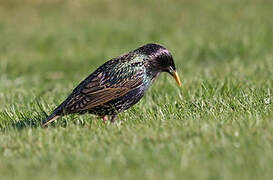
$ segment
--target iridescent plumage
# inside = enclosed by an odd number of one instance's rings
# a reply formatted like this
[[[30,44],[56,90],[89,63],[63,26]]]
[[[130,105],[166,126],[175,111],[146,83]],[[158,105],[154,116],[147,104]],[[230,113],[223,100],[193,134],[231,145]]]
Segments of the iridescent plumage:
[[[75,113],[83,114],[84,113],[89,113],[99,115],[105,120],[105,115],[111,115],[112,117],[111,122],[114,122],[118,113],[127,109],[136,103],[142,98],[146,91],[152,83],[161,72],[167,72],[174,76],[179,84],[180,84],[172,57],[169,51],[161,45],[155,44],[147,44],[133,51],[110,60],[105,63],[101,66],[78,85],[64,102],[56,108],[53,112],[45,121],[42,125],[46,125],[58,118],[60,116]]]

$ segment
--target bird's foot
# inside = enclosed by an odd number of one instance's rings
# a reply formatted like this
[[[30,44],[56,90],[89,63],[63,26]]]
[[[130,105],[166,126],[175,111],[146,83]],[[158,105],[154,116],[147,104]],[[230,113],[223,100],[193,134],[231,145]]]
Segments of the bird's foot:
[[[101,118],[102,118],[104,123],[106,124],[108,119],[109,118],[105,115],[101,116]]]
[[[112,115],[111,119],[111,123],[114,124],[117,117],[117,114],[113,114],[115,115]]]

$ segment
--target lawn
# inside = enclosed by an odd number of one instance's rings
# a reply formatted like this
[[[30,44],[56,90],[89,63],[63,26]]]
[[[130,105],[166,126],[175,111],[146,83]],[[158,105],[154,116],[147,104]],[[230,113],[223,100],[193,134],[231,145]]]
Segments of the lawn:
[[[149,1],[95,0],[49,0],[45,1],[23,0],[1,0],[0,5],[0,179],[115,179],[178,179],[271,180],[273,176],[273,23],[273,1],[265,0],[213,0],[209,1],[195,0],[153,0]],[[161,75],[139,103],[127,111],[119,115],[115,125],[105,124],[98,118],[92,115],[72,115],[63,117],[46,129],[40,127],[41,122],[57,105],[63,101],[76,85],[105,61],[150,42],[162,44],[170,50],[173,55],[182,83],[182,88],[178,87],[175,81],[166,73]]]

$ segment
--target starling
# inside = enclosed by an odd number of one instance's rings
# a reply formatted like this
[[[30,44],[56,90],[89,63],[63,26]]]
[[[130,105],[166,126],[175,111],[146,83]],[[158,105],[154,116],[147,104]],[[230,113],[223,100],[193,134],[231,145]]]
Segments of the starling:
[[[45,126],[52,122],[61,116],[76,113],[80,114],[87,113],[95,114],[103,118],[105,122],[107,119],[107,115],[111,115],[111,122],[114,123],[118,113],[123,112],[138,102],[144,95],[147,90],[158,76],[162,72],[166,72],[173,76],[181,88],[180,82],[171,53],[163,46],[156,44],[147,44],[126,54],[119,56],[108,61],[101,66],[80,83],[67,98],[67,99],[56,108],[51,115],[49,115],[42,125]]]

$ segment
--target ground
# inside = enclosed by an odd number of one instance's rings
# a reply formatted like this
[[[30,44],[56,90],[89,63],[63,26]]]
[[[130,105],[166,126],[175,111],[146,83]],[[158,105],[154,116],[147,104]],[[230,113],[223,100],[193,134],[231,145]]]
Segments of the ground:
[[[24,0],[8,0],[0,2],[0,173],[1,179],[168,179],[238,179],[242,180],[259,179],[272,179],[273,175],[273,57],[273,2],[266,0],[231,0],[219,1],[185,0],[179,1],[171,0],[145,1],[97,0],[93,1],[81,0],[50,0],[44,1]],[[105,61],[150,42],[160,43],[169,49],[173,55],[182,83],[182,88],[178,87],[175,81],[167,74],[162,74],[141,101],[131,109],[119,115],[116,125],[104,124],[102,120],[92,115],[74,115],[63,117],[47,129],[40,128],[40,123],[58,104],[62,102],[76,85]]]

